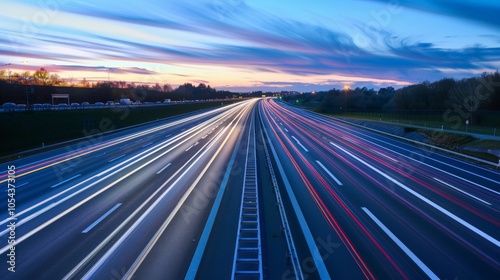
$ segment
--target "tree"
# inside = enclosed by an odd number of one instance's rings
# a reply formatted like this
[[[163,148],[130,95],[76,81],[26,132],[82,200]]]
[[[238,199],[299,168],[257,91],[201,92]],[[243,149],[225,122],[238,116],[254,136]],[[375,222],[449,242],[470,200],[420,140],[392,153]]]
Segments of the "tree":
[[[58,86],[62,85],[64,84],[64,80],[60,78],[60,76],[56,74],[51,74],[49,77],[49,85]]]
[[[44,68],[40,68],[40,69],[34,72],[33,77],[34,81],[36,85],[46,85],[49,83],[50,79],[50,75],[48,71]]]
[[[0,80],[7,80],[6,75],[7,77],[7,70],[3,69],[0,69]]]
[[[173,90],[172,86],[169,84],[164,84],[163,87],[163,91],[166,92],[172,92]]]

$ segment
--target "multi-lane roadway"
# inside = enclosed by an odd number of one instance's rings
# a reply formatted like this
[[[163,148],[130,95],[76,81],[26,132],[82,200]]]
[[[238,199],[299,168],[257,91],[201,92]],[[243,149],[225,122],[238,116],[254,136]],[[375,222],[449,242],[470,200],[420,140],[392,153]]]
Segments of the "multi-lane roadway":
[[[241,278],[233,270],[241,210],[242,190],[246,183],[249,147],[255,147],[259,190],[260,254],[261,274],[248,277],[292,279],[299,270],[303,279],[498,279],[500,275],[500,233],[499,229],[500,175],[497,171],[426,150],[270,99],[260,100],[254,99],[202,112],[182,116],[108,135],[95,135],[76,144],[3,164],[0,185],[6,203],[0,213],[0,262],[0,279],[212,279]],[[263,164],[265,149],[269,152],[297,257],[298,268],[275,259],[291,260],[293,251],[274,252],[287,247],[271,200],[269,168]],[[275,223],[279,234],[269,234]],[[9,209],[7,198],[15,201]]]

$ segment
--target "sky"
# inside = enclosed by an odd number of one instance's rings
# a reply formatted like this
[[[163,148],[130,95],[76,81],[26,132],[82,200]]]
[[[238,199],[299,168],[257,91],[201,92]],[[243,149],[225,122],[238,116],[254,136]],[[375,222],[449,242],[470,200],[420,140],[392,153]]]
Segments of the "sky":
[[[396,88],[424,81],[435,81],[445,77],[459,79],[496,71],[500,66],[500,1],[450,0],[353,0],[349,1],[329,0],[209,0],[190,1],[150,0],[106,0],[2,0],[0,8],[0,70],[15,72],[44,68],[71,82],[76,82],[84,78],[90,81],[126,81],[141,84],[168,83],[175,87],[186,82],[195,84],[204,83],[216,88],[244,92],[257,90],[270,91],[292,90],[297,91],[327,90],[346,86],[376,88],[391,86]]]

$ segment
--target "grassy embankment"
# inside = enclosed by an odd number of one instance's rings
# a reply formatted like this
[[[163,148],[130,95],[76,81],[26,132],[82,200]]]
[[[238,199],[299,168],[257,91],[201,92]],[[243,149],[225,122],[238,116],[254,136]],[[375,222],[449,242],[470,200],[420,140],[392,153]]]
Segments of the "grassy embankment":
[[[45,146],[69,140],[81,138],[87,136],[89,131],[100,132],[122,128],[143,123],[211,107],[221,106],[220,100],[219,102],[184,104],[165,106],[133,107],[127,107],[78,110],[11,112],[0,113],[0,131],[2,131],[2,138],[0,148],[0,156],[4,156],[39,147],[44,143]]]
[[[487,152],[469,151],[461,149],[457,149],[457,147],[464,147],[479,148],[484,150],[495,149],[500,149],[500,141],[496,140],[481,140],[465,132],[493,136],[500,136],[500,119],[492,118],[485,118],[482,125],[470,125],[467,128],[465,124],[457,125],[456,119],[454,122],[445,122],[442,114],[402,114],[380,113],[349,112],[346,114],[329,114],[338,117],[343,117],[360,119],[369,121],[382,122],[403,127],[407,133],[414,131],[425,134],[428,138],[431,144],[496,163],[500,158]],[[446,131],[439,131],[442,129]]]

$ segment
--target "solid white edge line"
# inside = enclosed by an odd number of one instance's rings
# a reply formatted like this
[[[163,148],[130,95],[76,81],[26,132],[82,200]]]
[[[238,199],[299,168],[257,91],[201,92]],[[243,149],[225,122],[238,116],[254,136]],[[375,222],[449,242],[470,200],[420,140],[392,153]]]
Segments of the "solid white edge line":
[[[318,160],[316,160],[316,161],[325,172],[339,185],[343,185],[327,168]]]
[[[379,227],[398,245],[415,263],[430,279],[435,279],[439,280],[439,277],[420,260],[407,246],[403,243],[374,215],[365,207],[361,207],[361,208]]]
[[[432,201],[410,188],[398,181],[361,159],[344,149],[334,143],[330,142],[330,144],[336,147],[368,167],[382,176],[400,187],[421,200],[434,208],[467,228],[482,237],[489,241],[498,247],[500,247],[500,241],[491,236],[467,222],[449,211],[438,205]]]
[[[109,210],[98,219],[95,221],[85,229],[81,232],[83,233],[87,233],[103,220],[113,212],[119,207],[123,204],[121,203],[119,203],[114,206],[114,207]]]
[[[456,187],[452,186],[452,185],[441,180],[437,178],[432,178],[435,180],[449,187],[466,195],[479,201],[483,203],[491,206],[492,204],[477,197]]]
[[[50,187],[53,188],[57,187],[59,186],[78,177],[82,175],[81,174],[77,174],[79,175],[76,175],[70,178],[63,181],[52,186]]]
[[[161,169],[157,172],[155,173],[158,174],[159,174],[171,165],[171,163],[169,163],[166,165]]]
[[[320,252],[316,244],[311,231],[309,227],[301,209],[299,205],[296,197],[289,182],[284,169],[273,145],[269,145],[276,161],[276,164],[280,173],[288,195],[303,234],[317,269],[317,271],[321,279],[331,279]],[[270,138],[267,131],[262,119],[261,117],[261,122],[268,141],[269,143],[273,143]]]

